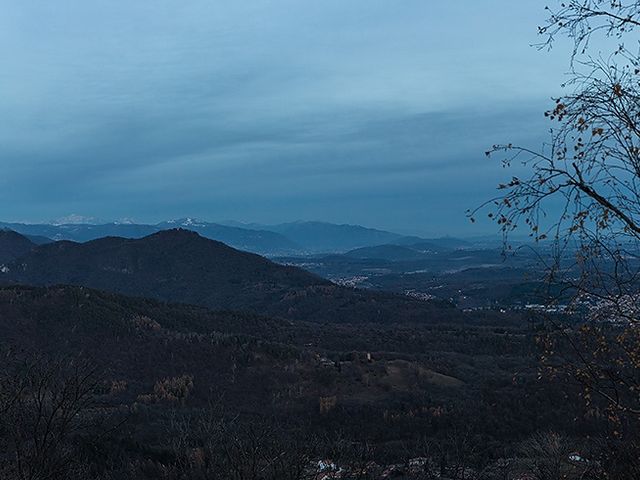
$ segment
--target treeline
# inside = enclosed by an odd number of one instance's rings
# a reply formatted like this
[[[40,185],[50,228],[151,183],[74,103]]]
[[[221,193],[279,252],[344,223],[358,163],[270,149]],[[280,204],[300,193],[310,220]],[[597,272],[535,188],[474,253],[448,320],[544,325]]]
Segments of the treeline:
[[[467,422],[468,418],[458,418],[434,436],[429,436],[430,428],[422,428],[422,435],[393,441],[394,431],[379,436],[363,430],[336,428],[335,421],[343,422],[339,416],[323,422],[308,422],[267,407],[258,415],[229,410],[222,393],[205,407],[191,408],[188,403],[191,380],[187,378],[167,382],[155,391],[160,402],[128,408],[115,404],[109,394],[120,387],[112,384],[107,391],[101,373],[83,357],[36,358],[5,350],[2,355],[5,366],[0,384],[0,477],[7,480],[43,479],[90,480],[166,479],[307,480],[322,478],[365,479],[399,478],[412,479],[456,479],[501,480],[526,477],[540,480],[575,479],[637,479],[639,450],[636,442],[606,441],[595,436],[585,440],[548,431],[533,434],[517,443],[496,445],[488,442],[482,426]]]
[[[230,478],[245,479],[308,478],[321,461],[329,460],[356,478],[381,478],[386,468],[397,469],[399,475],[439,475],[443,478],[493,478],[486,472],[525,471],[526,462],[546,455],[526,446],[533,439],[548,446],[561,468],[635,466],[633,424],[619,428],[581,399],[579,385],[547,375],[540,377],[539,348],[535,342],[539,326],[498,315],[470,323],[465,330],[455,324],[387,326],[375,324],[349,325],[299,323],[236,313],[215,313],[200,308],[122,297],[77,287],[13,287],[0,290],[0,347],[3,367],[1,383],[2,479],[51,478]],[[589,461],[571,467],[567,451]],[[257,470],[244,471],[249,464]]]

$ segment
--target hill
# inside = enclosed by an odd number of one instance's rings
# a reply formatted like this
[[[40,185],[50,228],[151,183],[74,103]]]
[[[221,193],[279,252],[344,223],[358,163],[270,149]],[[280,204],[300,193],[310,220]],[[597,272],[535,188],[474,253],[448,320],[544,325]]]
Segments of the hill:
[[[83,243],[61,241],[35,248],[15,265],[9,265],[8,277],[22,283],[38,285],[63,284],[80,285],[141,296],[230,309],[262,303],[265,299],[294,287],[302,288],[313,285],[325,285],[330,283],[300,269],[278,265],[260,256],[236,250],[220,242],[207,239],[191,231],[176,229],[158,232],[141,239],[107,237]]]
[[[37,245],[42,245],[55,242],[51,239],[47,237],[38,235],[23,235],[33,243]]]
[[[43,286],[59,284],[80,285],[130,295],[203,306],[218,309],[250,311],[300,320],[343,322],[386,322],[405,321],[420,322],[441,320],[454,315],[451,306],[424,302],[399,295],[364,291],[341,287],[299,268],[277,264],[257,255],[236,250],[222,243],[204,238],[194,232],[178,229],[159,232],[140,239],[109,237],[84,243],[63,241],[37,247],[15,262],[9,264],[0,276],[1,282]]]
[[[155,226],[162,230],[174,228],[184,228],[194,231],[207,238],[220,241],[241,250],[272,255],[295,252],[300,250],[300,246],[283,235],[267,230],[242,228],[234,226],[229,226],[197,220],[189,218],[169,221],[160,223]]]
[[[46,288],[0,286],[0,356],[4,363],[0,379],[19,371],[36,358],[55,369],[62,359],[70,359],[68,370],[43,370],[61,385],[78,372],[82,373],[85,358],[98,377],[94,401],[74,417],[83,422],[82,435],[91,440],[78,458],[109,474],[103,478],[160,478],[160,472],[172,467],[182,475],[168,478],[208,478],[197,474],[201,466],[218,457],[217,441],[223,448],[231,444],[241,466],[254,457],[243,454],[257,449],[261,459],[271,444],[279,462],[283,451],[301,453],[304,467],[310,464],[309,458],[336,458],[336,441],[342,450],[340,462],[347,465],[362,458],[353,445],[364,436],[371,439],[377,462],[393,463],[423,454],[425,437],[448,450],[459,444],[448,436],[462,427],[472,429],[486,456],[510,455],[512,445],[538,429],[571,427],[573,405],[552,403],[563,392],[536,377],[532,340],[522,325],[496,327],[441,325],[329,325],[286,321],[244,314],[219,312],[183,305],[170,305],[146,299],[131,298],[80,287],[61,286]],[[233,478],[224,465],[214,464],[216,478]],[[189,462],[195,452],[204,456],[206,462]],[[3,382],[0,387],[12,394],[13,382]],[[213,445],[216,449],[196,449],[194,445]],[[32,377],[39,380],[37,364]],[[517,383],[513,381],[514,370],[519,372]],[[301,478],[274,475],[267,478]]]
[[[208,222],[187,217],[153,224],[115,223],[94,224],[86,223],[29,224],[0,222],[0,227],[13,230],[23,235],[34,237],[34,243],[45,243],[55,240],[68,240],[78,242],[84,242],[110,236],[129,238],[141,238],[163,230],[175,228],[185,228],[197,232],[207,238],[220,241],[238,249],[269,256],[279,256],[315,253],[341,253],[360,248],[391,244],[409,247],[419,250],[431,250],[435,251],[470,247],[473,243],[450,237],[424,239],[414,236],[403,236],[392,232],[355,225],[310,221],[301,221],[271,225],[227,221],[223,223]]]
[[[36,246],[36,244],[24,236],[17,233],[11,230],[0,229],[0,265],[13,261],[22,256],[26,255],[30,250]]]
[[[319,252],[342,252],[362,247],[390,243],[401,236],[391,232],[347,224],[338,225],[322,222],[301,221],[268,226],[262,226],[262,228],[279,233],[294,241],[308,251]]]
[[[56,240],[67,240],[77,242],[85,242],[107,237],[141,238],[168,228],[184,227],[197,232],[210,239],[221,241],[240,249],[257,253],[273,255],[290,253],[299,249],[296,244],[283,236],[274,232],[232,227],[185,218],[153,225],[125,223],[89,224],[38,224],[0,223],[0,228],[7,228],[24,235]],[[34,243],[46,243],[46,241],[38,241]]]

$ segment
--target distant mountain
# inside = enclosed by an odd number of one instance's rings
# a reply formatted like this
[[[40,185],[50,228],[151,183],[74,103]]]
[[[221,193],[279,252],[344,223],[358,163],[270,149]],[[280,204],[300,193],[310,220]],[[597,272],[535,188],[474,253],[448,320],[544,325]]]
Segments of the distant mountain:
[[[474,243],[454,237],[443,237],[426,239],[418,236],[404,236],[391,232],[357,225],[341,224],[343,225],[313,221],[301,221],[271,225],[226,221],[225,225],[240,227],[247,229],[256,229],[272,231],[282,234],[304,248],[307,253],[342,253],[365,247],[377,247],[383,245],[392,245],[405,246],[416,250],[432,252],[473,247]]]
[[[286,237],[278,233],[266,230],[242,228],[201,221],[190,218],[185,218],[177,220],[169,221],[158,224],[156,227],[163,230],[177,227],[184,228],[194,231],[207,238],[217,240],[232,246],[235,248],[252,252],[275,255],[276,254],[291,253],[299,251],[301,247]]]
[[[158,231],[158,228],[150,225],[127,224],[112,223],[99,225],[87,224],[71,224],[57,225],[60,232],[56,238],[80,242],[84,242],[110,236],[116,236],[128,238],[140,238]]]
[[[392,243],[403,236],[391,232],[347,224],[340,225],[322,222],[300,221],[301,222],[286,223],[277,225],[261,226],[261,228],[282,234],[307,250],[313,252],[345,252],[357,248]]]
[[[110,222],[100,220],[100,219],[93,217],[89,217],[81,215],[75,214],[72,214],[65,216],[49,222],[46,222],[52,225],[62,225],[79,224],[86,225],[88,224],[97,225],[109,223]]]
[[[129,223],[64,223],[42,224],[0,223],[0,228],[10,229],[27,236],[42,237],[34,243],[42,244],[50,240],[68,240],[78,242],[85,242],[109,236],[128,238],[141,238],[163,230],[174,228],[185,228],[197,232],[207,238],[220,241],[238,249],[269,256],[280,256],[315,253],[343,253],[355,249],[390,244],[406,246],[419,250],[470,248],[473,243],[450,237],[432,239],[424,239],[414,236],[403,236],[392,232],[355,225],[341,225],[323,222],[303,221],[273,225],[264,225],[252,223],[243,224],[238,222],[213,223],[186,217],[153,225]]]
[[[36,237],[49,238],[53,240],[57,240],[56,236],[60,233],[59,229],[55,226],[44,224],[28,224],[18,223],[0,222],[0,230],[10,230],[18,233],[24,236],[29,237],[29,236]]]
[[[109,236],[128,238],[141,238],[168,228],[184,227],[196,231],[208,238],[221,241],[239,249],[269,255],[277,255],[293,253],[300,249],[296,244],[278,233],[233,227],[204,222],[199,222],[188,218],[151,225],[127,223],[87,224],[38,224],[0,223],[0,228],[7,228],[28,236],[37,236],[55,240],[68,240],[78,242],[85,242]],[[46,243],[41,240],[34,243]]]
[[[55,242],[51,239],[50,238],[38,235],[23,235],[33,243],[37,245],[42,245]]]
[[[301,269],[277,264],[257,255],[236,250],[222,243],[204,238],[194,232],[177,229],[155,233],[141,239],[130,239],[110,237],[83,243],[64,241],[36,247],[18,260],[7,265],[8,270],[0,274],[1,282],[43,286],[61,284],[78,285],[130,295],[204,306],[217,309],[248,311],[302,320],[341,322],[370,322],[417,321],[434,320],[433,313],[450,309],[398,295],[361,291],[339,286]]]
[[[54,240],[69,240],[79,242],[83,242],[107,236],[119,236],[129,238],[139,238],[155,232],[160,229],[150,225],[125,224],[113,223],[99,225],[89,224],[33,224],[11,223],[0,223],[0,228],[8,228],[24,235],[45,237]]]
[[[385,260],[394,262],[403,261],[416,261],[428,259],[434,254],[443,253],[452,253],[456,250],[464,248],[469,248],[472,244],[463,240],[447,237],[426,240],[419,237],[402,237],[389,244],[364,247],[348,251],[344,255],[351,258],[366,259],[374,259]]]
[[[12,230],[0,229],[0,266],[6,263],[11,262],[25,255],[33,249],[36,245],[34,242]]]

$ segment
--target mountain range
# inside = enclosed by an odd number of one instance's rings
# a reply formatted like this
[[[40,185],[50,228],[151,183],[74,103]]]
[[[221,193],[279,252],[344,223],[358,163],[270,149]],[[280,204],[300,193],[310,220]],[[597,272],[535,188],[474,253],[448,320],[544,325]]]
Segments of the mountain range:
[[[282,235],[302,246],[308,251],[315,252],[339,252],[361,247],[390,243],[403,237],[402,235],[382,230],[364,227],[359,225],[335,224],[313,221],[300,221],[273,225],[249,224],[248,228],[273,231]]]
[[[188,218],[164,222],[154,225],[127,223],[86,224],[35,224],[13,223],[0,223],[0,228],[9,229],[25,235],[34,235],[48,238],[52,240],[68,240],[78,242],[85,242],[105,237],[114,236],[126,238],[140,238],[167,229],[179,227],[188,228],[212,239],[218,240],[240,249],[263,254],[289,254],[297,251],[301,248],[293,242],[281,235],[274,232],[246,229],[199,221]]]
[[[63,284],[89,287],[128,295],[203,306],[219,310],[240,310],[298,320],[344,322],[379,322],[390,323],[398,321],[423,322],[446,318],[452,309],[449,305],[422,301],[396,294],[368,291],[339,286],[299,268],[277,264],[261,256],[237,250],[222,243],[202,237],[198,233],[182,229],[159,231],[140,239],[107,237],[83,243],[60,241],[43,245],[27,244],[28,239],[24,238],[20,251],[4,255],[13,257],[1,267],[0,283],[45,286]],[[0,251],[6,249],[0,243]]]
[[[58,223],[50,224],[0,223],[0,229],[9,229],[27,236],[41,237],[36,243],[45,243],[46,239],[84,242],[110,236],[129,238],[141,238],[160,231],[173,228],[183,228],[194,231],[207,238],[220,241],[238,249],[269,256],[296,255],[314,253],[341,253],[358,248],[376,246],[385,244],[410,245],[426,242],[440,248],[466,248],[469,244],[463,240],[447,238],[425,240],[419,237],[408,237],[396,233],[354,225],[340,225],[323,222],[303,221],[273,225],[251,224],[243,224],[236,222],[214,223],[188,218],[161,222],[157,224],[113,223],[96,224],[90,223]]]

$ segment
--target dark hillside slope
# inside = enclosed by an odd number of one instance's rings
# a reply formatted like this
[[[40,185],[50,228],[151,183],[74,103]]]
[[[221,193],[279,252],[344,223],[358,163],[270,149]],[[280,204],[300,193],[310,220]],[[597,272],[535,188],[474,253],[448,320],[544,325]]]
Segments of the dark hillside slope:
[[[277,265],[260,256],[236,250],[222,243],[204,238],[188,230],[167,230],[139,239],[108,237],[84,243],[64,241],[39,247],[10,267],[9,277],[21,283],[37,285],[64,284],[81,285],[139,296],[224,308],[234,308],[260,303],[264,297],[281,293],[289,288],[330,284],[314,275],[296,268]]]
[[[148,401],[154,402],[154,383],[169,377],[191,376],[195,386],[191,398],[196,404],[206,404],[211,391],[224,391],[230,405],[241,405],[246,408],[262,404],[270,398],[270,388],[282,388],[280,361],[293,362],[299,355],[297,348],[267,341],[258,341],[258,336],[233,333],[249,324],[259,336],[262,326],[278,329],[279,321],[231,313],[218,313],[181,305],[168,305],[143,299],[129,298],[79,287],[61,287],[39,288],[19,286],[0,288],[0,355],[5,347],[32,355],[56,358],[69,355],[87,357],[98,367],[107,384],[120,384],[119,393],[112,391],[116,404],[142,401],[140,395],[147,395]]]
[[[0,229],[0,265],[13,261],[28,253],[32,249],[37,245],[26,237],[14,231],[10,230]]]
[[[15,286],[0,288],[0,357],[8,351],[45,358],[88,357],[98,368],[101,379],[100,405],[111,406],[111,413],[128,416],[125,428],[115,430],[116,442],[129,456],[147,458],[151,450],[167,444],[167,426],[181,413],[194,412],[194,418],[213,413],[205,409],[221,407],[232,417],[252,423],[273,415],[280,422],[289,422],[308,436],[334,430],[355,439],[365,435],[390,452],[399,440],[408,443],[424,437],[426,431],[432,436],[448,435],[455,425],[469,425],[484,435],[480,439],[496,448],[519,440],[535,429],[572,425],[574,417],[567,412],[566,403],[552,403],[563,394],[558,388],[537,379],[532,337],[526,333],[526,327],[436,326],[327,325],[272,319],[243,314],[211,312],[201,308],[127,297],[80,287],[63,286],[44,288]],[[319,398],[334,395],[338,406],[328,414],[318,414]],[[166,395],[174,381],[183,386],[180,402]],[[518,382],[512,381],[517,370]]]
[[[197,305],[218,309],[250,311],[257,313],[301,320],[340,322],[375,322],[443,320],[456,315],[456,310],[396,295],[361,291],[337,286],[300,268],[278,265],[260,256],[236,250],[219,242],[206,239],[193,232],[182,230],[167,230],[139,239],[105,238],[85,243],[61,242],[37,247],[19,261],[8,265],[9,271],[0,274],[3,283],[16,283],[42,286],[60,284],[79,285],[136,296]]]

